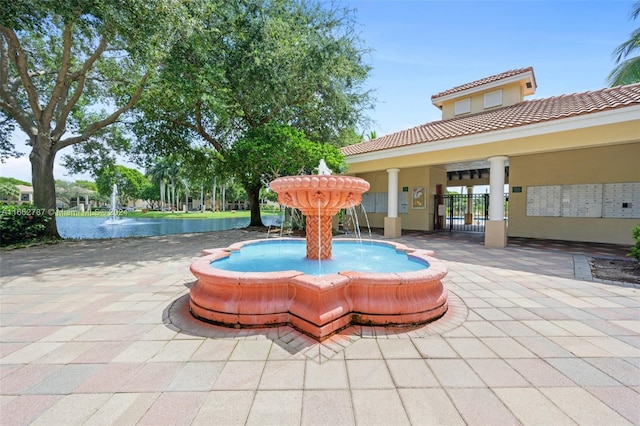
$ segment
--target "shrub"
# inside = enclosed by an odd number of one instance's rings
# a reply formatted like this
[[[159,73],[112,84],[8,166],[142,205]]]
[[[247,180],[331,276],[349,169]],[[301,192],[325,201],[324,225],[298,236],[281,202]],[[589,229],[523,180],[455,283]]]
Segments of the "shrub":
[[[36,208],[33,204],[25,204],[19,205],[6,205],[0,206],[0,246],[5,246],[41,238],[44,234],[45,225],[50,219],[45,210]]]
[[[632,235],[636,242],[634,246],[631,247],[631,252],[627,255],[634,257],[639,263],[640,261],[640,225],[637,225],[632,231]]]

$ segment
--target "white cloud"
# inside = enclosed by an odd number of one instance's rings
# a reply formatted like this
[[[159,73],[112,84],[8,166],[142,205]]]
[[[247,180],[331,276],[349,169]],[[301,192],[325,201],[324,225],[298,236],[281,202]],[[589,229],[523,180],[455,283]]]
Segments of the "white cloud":
[[[27,182],[31,182],[31,164],[27,155],[17,158],[10,158],[6,159],[4,163],[0,164],[0,175],[3,177],[10,177],[18,179]]]

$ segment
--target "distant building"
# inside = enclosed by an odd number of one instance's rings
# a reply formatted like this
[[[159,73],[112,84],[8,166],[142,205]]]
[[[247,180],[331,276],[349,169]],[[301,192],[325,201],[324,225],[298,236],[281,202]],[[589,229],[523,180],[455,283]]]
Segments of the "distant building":
[[[33,187],[24,185],[15,185],[19,188],[20,194],[18,202],[19,204],[26,203],[33,203]]]

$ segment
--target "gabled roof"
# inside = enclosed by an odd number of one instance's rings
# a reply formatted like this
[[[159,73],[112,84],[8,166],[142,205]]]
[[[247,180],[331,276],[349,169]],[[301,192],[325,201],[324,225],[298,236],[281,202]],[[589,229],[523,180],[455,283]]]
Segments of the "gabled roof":
[[[464,136],[485,133],[505,129],[529,125],[621,108],[640,105],[640,83],[631,85],[621,86],[582,93],[565,95],[543,99],[524,101],[514,105],[446,120],[433,121],[416,127],[391,134],[382,137],[341,148],[341,152],[347,156],[367,153],[396,148],[404,146],[434,142]]]
[[[535,79],[533,76],[533,67],[526,67],[528,68],[523,68],[504,72],[478,80],[455,87],[436,94],[431,97],[433,103],[437,99],[457,93],[487,85],[491,83],[495,83],[516,76],[523,74],[531,75],[531,77],[535,85]]]

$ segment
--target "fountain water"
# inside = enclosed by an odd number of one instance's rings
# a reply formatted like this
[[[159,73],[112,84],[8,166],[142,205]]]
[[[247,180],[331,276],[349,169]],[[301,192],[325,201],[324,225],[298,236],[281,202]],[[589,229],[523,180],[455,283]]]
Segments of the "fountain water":
[[[346,238],[332,243],[332,218],[339,210],[360,204],[363,193],[369,189],[369,183],[357,177],[332,175],[322,160],[318,168],[319,175],[282,177],[270,182],[270,188],[277,193],[280,204],[300,209],[307,218],[306,235],[306,258],[297,253],[285,254],[291,246],[302,246],[303,240],[282,238],[241,242],[224,249],[204,250],[206,255],[191,263],[191,271],[198,279],[190,291],[190,308],[193,315],[203,320],[231,327],[259,327],[288,324],[320,341],[351,324],[390,325],[414,325],[435,320],[447,311],[447,292],[440,280],[448,273],[444,263],[432,257],[433,251],[412,249],[400,244],[373,240],[363,244]],[[346,252],[358,253],[359,257],[333,268],[333,244]],[[306,264],[322,261],[322,271],[316,274],[306,270]],[[398,264],[391,269],[379,270],[377,265],[391,263]],[[282,253],[282,259],[265,257],[269,253]]]
[[[118,224],[119,222],[117,203],[117,196],[118,194],[117,185],[114,183],[112,187],[112,192],[110,198],[110,202],[109,219],[104,223],[108,225]]]

